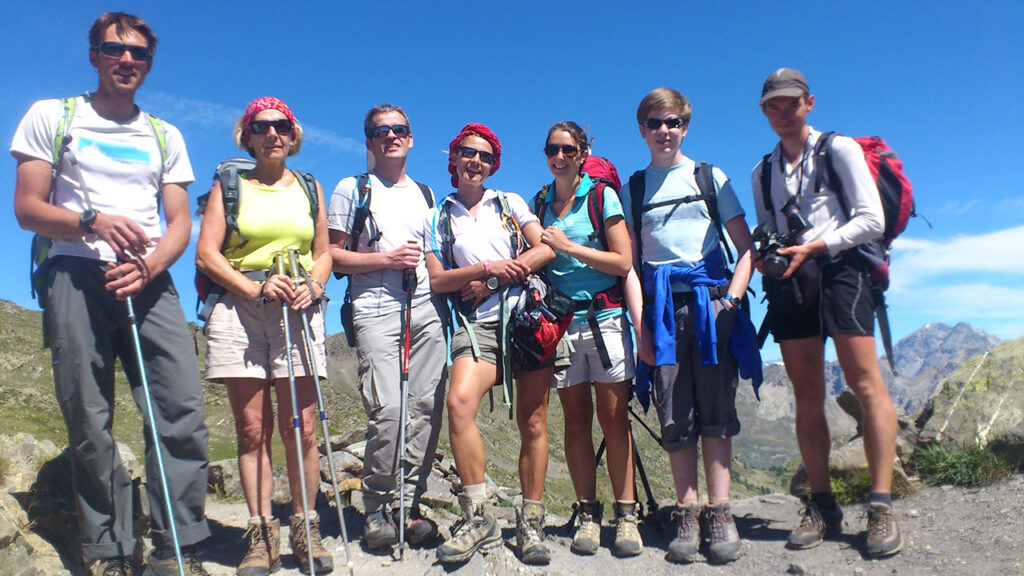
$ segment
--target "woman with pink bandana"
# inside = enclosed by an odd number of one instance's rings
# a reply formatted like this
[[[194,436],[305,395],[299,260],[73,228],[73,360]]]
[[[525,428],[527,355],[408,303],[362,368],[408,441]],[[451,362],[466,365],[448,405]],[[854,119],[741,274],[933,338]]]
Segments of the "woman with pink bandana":
[[[483,124],[467,124],[449,146],[449,170],[454,191],[429,213],[425,225],[426,264],[433,292],[453,295],[460,313],[460,324],[451,341],[452,369],[447,403],[451,450],[464,488],[460,498],[464,517],[452,530],[452,537],[438,548],[437,557],[443,563],[466,562],[479,548],[500,543],[501,534],[494,517],[486,509],[487,496],[484,475],[486,455],[475,417],[484,394],[499,382],[509,386],[512,373],[505,323],[500,319],[515,307],[529,272],[540,269],[554,257],[553,251],[541,241],[542,228],[520,196],[485,188],[484,181],[500,167],[501,146],[496,136]],[[524,563],[546,564],[551,555],[543,543],[543,520],[545,512],[541,499],[549,454],[546,432],[548,392],[554,366],[550,363],[537,369],[516,373],[516,413],[522,444],[518,463],[524,504],[517,512],[517,549]]]
[[[291,496],[290,543],[300,569],[307,571],[311,554],[315,573],[332,571],[332,555],[322,546],[317,512],[303,509],[302,502],[315,503],[320,479],[316,432],[316,392],[310,360],[316,362],[316,374],[326,375],[323,316],[319,305],[331,270],[326,217],[321,186],[316,182],[317,209],[313,211],[299,176],[286,168],[286,158],[299,152],[303,130],[286,104],[276,98],[264,97],[251,102],[233,130],[236,144],[256,160],[255,168],[239,173],[237,230],[227,227],[220,181],[213,184],[204,213],[196,252],[196,266],[223,290],[212,309],[204,330],[207,338],[206,379],[225,384],[235,420],[239,473],[250,516],[245,536],[249,548],[238,569],[238,576],[265,576],[279,566],[280,521],[271,516],[273,482],[270,453],[274,422],[271,392],[277,393],[279,431],[284,445]],[[271,273],[274,256],[293,249],[311,281],[295,284],[287,274]],[[287,355],[292,357],[301,427],[302,455],[296,454]],[[307,314],[312,334],[314,358],[307,358],[298,314]],[[281,302],[290,307],[290,351],[286,345]],[[301,487],[299,477],[300,456],[304,467],[306,485]],[[310,538],[306,541],[305,519],[310,521]]]

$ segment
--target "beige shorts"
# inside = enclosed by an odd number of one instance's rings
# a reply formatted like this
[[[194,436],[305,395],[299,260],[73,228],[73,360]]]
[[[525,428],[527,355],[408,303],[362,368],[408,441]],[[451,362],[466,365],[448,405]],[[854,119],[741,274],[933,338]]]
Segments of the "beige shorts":
[[[259,309],[255,303],[231,293],[224,293],[217,302],[204,329],[207,342],[205,378],[218,383],[225,379],[248,378],[264,380],[288,378],[289,374],[282,308],[280,302],[268,302]],[[288,316],[290,330],[292,366],[296,377],[311,375],[303,332],[303,322],[299,312],[289,309]],[[325,333],[323,317],[319,307],[314,306],[303,312],[309,320],[313,350],[318,374],[322,378],[326,378]]]
[[[588,324],[570,327],[563,338],[563,343],[569,343],[572,349],[567,368],[555,373],[552,386],[556,388],[567,388],[584,382],[607,383],[621,382],[633,378],[635,374],[635,364],[632,335],[624,313],[599,322],[599,327],[606,346],[611,364],[611,369],[605,369],[601,362],[597,346],[590,328]]]

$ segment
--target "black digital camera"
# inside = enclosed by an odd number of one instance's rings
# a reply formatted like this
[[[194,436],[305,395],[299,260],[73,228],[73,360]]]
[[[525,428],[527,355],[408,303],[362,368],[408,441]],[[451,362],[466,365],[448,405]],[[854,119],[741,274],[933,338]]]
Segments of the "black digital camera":
[[[805,232],[812,227],[800,213],[795,195],[789,199],[782,207],[781,212],[785,215],[788,228],[790,232],[784,234],[776,231],[769,231],[762,225],[756,226],[751,239],[758,244],[757,249],[763,259],[763,275],[769,278],[778,279],[783,275],[789,266],[791,260],[786,256],[778,253],[779,249],[797,244],[797,239]]]

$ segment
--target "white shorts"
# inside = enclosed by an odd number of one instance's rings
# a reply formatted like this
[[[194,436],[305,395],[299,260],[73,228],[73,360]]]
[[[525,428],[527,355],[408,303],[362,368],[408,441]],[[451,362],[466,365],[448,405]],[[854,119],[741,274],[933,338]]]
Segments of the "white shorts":
[[[567,388],[584,382],[607,383],[615,383],[633,378],[635,374],[635,362],[632,335],[624,313],[599,322],[599,328],[611,362],[611,368],[606,370],[602,365],[598,349],[591,330],[588,324],[570,327],[563,338],[572,348],[569,365],[566,369],[555,373],[553,388]]]

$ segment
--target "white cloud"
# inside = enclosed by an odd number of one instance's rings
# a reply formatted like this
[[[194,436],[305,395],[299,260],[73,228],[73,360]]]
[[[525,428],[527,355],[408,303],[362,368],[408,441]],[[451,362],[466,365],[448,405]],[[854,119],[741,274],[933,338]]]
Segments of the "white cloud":
[[[1024,246],[1024,225],[977,235],[963,235],[935,241],[902,236],[895,244],[890,274],[892,282],[888,295],[888,302],[893,312],[902,320],[914,325],[930,322],[956,323],[962,321],[1003,338],[1017,337],[1024,333],[1024,321],[1018,312],[1024,307],[1024,269],[1019,247]]]
[[[181,126],[196,126],[221,130],[225,133],[230,133],[236,121],[244,112],[243,108],[227,106],[215,102],[186,98],[162,92],[147,92],[144,97],[140,95],[140,102],[143,108],[149,109],[162,116],[173,118],[173,124]],[[304,137],[307,143],[315,143],[318,147],[343,152],[361,154],[365,149],[363,142],[344,136],[339,135],[330,130],[303,123]]]

